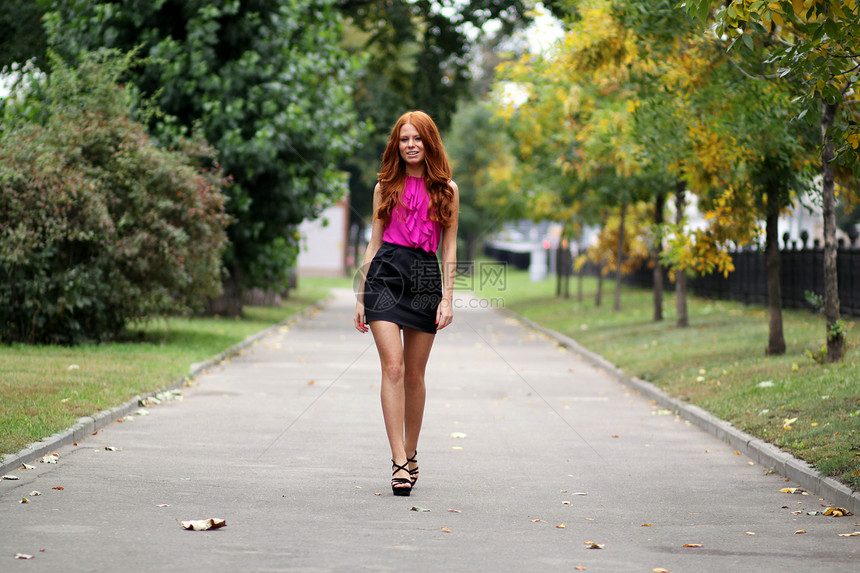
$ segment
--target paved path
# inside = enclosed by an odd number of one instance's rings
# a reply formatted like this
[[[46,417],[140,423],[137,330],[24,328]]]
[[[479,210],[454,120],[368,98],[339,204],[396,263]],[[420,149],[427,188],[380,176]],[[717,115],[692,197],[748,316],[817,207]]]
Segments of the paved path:
[[[383,572],[490,571],[651,571],[661,567],[671,572],[750,571],[852,571],[860,561],[860,537],[838,537],[860,529],[858,516],[835,518],[806,515],[826,502],[816,497],[779,493],[788,484],[709,435],[649,403],[580,358],[498,312],[468,308],[468,299],[460,298],[454,324],[438,336],[428,371],[428,401],[420,451],[421,478],[411,498],[392,497],[389,485],[389,457],[379,406],[379,366],[372,339],[351,329],[351,293],[341,292],[323,310],[267,337],[241,355],[200,377],[182,399],[150,408],[151,415],[109,425],[77,445],[61,449],[59,463],[16,472],[21,480],[0,482],[0,571],[303,571],[379,571]],[[201,532],[182,530],[179,520],[226,518],[226,528]],[[30,561],[12,559],[17,552],[35,556]],[[604,546],[588,550],[586,541]]]

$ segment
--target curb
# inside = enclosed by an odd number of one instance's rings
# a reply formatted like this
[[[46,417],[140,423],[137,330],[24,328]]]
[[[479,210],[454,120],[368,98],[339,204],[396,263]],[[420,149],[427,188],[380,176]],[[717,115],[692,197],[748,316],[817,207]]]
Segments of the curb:
[[[188,375],[180,377],[170,384],[155,391],[140,395],[112,409],[104,410],[87,417],[82,417],[71,427],[30,445],[17,453],[4,456],[0,462],[0,475],[15,470],[23,464],[45,456],[63,446],[82,441],[87,436],[117,419],[125,416],[141,407],[141,401],[163,392],[181,388],[203,371],[210,368],[235,355],[281,327],[291,324],[317,311],[329,302],[333,296],[329,295],[318,302],[290,316],[284,320],[245,339],[204,362],[192,364]]]
[[[602,369],[624,384],[657,403],[664,408],[682,416],[707,432],[728,443],[738,451],[764,467],[768,467],[780,475],[791,480],[810,493],[825,498],[835,505],[847,509],[856,515],[860,514],[860,494],[833,478],[822,475],[810,465],[773,445],[739,430],[727,422],[716,417],[695,405],[684,403],[672,397],[651,383],[626,374],[601,356],[587,349],[574,340],[558,332],[543,327],[506,308],[498,308],[500,312],[553,339],[561,346],[578,353],[591,364]]]

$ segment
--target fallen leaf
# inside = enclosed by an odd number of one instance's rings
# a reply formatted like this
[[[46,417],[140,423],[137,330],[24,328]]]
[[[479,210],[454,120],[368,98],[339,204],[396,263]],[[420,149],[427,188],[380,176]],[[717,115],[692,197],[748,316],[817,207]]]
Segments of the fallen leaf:
[[[452,446],[451,449],[454,450],[461,450],[464,448],[460,446]]]
[[[700,548],[704,546],[701,544],[693,543],[691,544],[684,544],[683,547],[690,548]]]
[[[315,380],[309,380],[307,383],[308,386],[311,386],[315,384]]]
[[[573,569],[579,571],[584,571],[588,569],[584,566],[577,566]]]
[[[571,502],[567,500],[563,501],[562,500],[562,505],[570,505]]]
[[[446,527],[442,527],[441,530],[446,533],[452,533],[452,530],[450,528]]]
[[[23,464],[16,469],[20,470],[34,470],[35,468],[36,467],[25,463]]]
[[[654,568],[653,570],[652,568],[652,573],[669,573],[669,570],[668,570],[664,568]]]
[[[749,464],[747,465],[754,466],[755,464],[755,462],[751,461],[747,462]]]
[[[844,508],[838,507],[828,507],[822,514],[826,516],[841,517],[846,516],[853,515],[851,512]]]
[[[746,533],[746,535],[748,535],[753,536],[757,534],[754,532],[748,531],[744,533]]]
[[[38,491],[34,491],[36,490],[32,491],[28,494],[32,497],[39,496],[42,494]]]
[[[802,529],[800,530],[795,531],[795,534],[805,534],[806,532],[807,531]]]
[[[584,492],[576,492],[570,495],[577,496],[587,496],[588,494]]]
[[[533,523],[542,522],[542,520],[540,519],[531,519],[533,520],[529,520]]]
[[[375,492],[374,495],[376,496],[380,496],[383,494],[380,492]]]
[[[16,559],[20,559],[27,560],[35,558],[31,555],[22,553],[16,553],[14,557]]]
[[[558,525],[555,527],[561,529],[566,528],[566,525],[563,523]]]
[[[55,453],[51,453],[41,458],[40,463],[56,464],[59,458],[59,454]]]
[[[183,528],[187,530],[201,531],[219,528],[226,526],[226,522],[224,519],[210,518],[209,519],[199,520],[181,521],[180,523]]]
[[[617,435],[611,435],[611,438],[618,438],[621,436]]]
[[[170,505],[168,504],[159,504],[155,506],[161,508],[170,507]]]
[[[733,451],[733,455],[741,455],[739,451],[735,451],[734,453]]]
[[[24,497],[20,500],[20,502],[18,503],[25,504],[30,503],[30,501],[28,498]]]
[[[53,490],[57,490],[61,491],[64,490],[64,487],[60,486],[57,486],[52,488]]]
[[[599,544],[595,542],[591,541],[586,541],[585,544],[587,549],[603,549],[605,546],[605,544]]]
[[[645,523],[640,526],[644,527],[653,527],[653,525],[649,523]]]
[[[450,434],[451,439],[452,438],[459,439],[465,439],[467,436],[467,434],[460,432],[454,432]]]
[[[416,506],[414,506],[410,508],[410,511],[423,512],[428,512],[431,510],[422,507]]]
[[[8,474],[4,475],[0,479],[6,480],[10,480],[12,481],[16,480],[19,480],[19,477],[14,475]]]
[[[462,513],[462,511],[461,510],[453,509],[450,508],[446,511],[454,513]]]
[[[783,493],[796,494],[801,494],[805,491],[801,488],[783,488],[779,490],[779,491]]]
[[[105,448],[104,449],[108,451],[121,451],[122,448],[115,447],[111,446],[105,446]]]
[[[837,534],[838,536],[843,537],[855,537],[860,536],[860,531],[855,531],[855,532],[844,534]]]
[[[785,430],[789,430],[792,428],[792,424],[797,421],[797,417],[789,419],[784,419],[783,422],[783,429]]]

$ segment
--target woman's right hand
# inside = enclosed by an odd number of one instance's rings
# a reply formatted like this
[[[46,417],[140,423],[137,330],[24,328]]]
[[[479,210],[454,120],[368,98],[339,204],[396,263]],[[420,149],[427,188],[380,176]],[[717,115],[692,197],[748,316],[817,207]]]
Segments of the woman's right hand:
[[[354,325],[357,330],[362,333],[368,332],[369,328],[365,321],[364,308],[363,303],[357,301],[356,304],[354,316]]]

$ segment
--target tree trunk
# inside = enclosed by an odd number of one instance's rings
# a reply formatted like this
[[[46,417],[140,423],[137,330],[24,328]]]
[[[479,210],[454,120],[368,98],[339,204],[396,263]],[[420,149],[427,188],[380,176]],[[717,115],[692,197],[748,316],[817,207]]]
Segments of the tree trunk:
[[[767,355],[784,355],[786,350],[783,328],[780,267],[781,263],[781,254],[779,249],[778,222],[780,208],[779,189],[771,188],[766,191],[766,253],[769,323],[769,340],[767,350]]]
[[[679,269],[676,273],[676,282],[675,286],[676,294],[676,303],[677,327],[687,327],[689,323],[687,309],[687,279],[684,269]],[[676,183],[676,195],[675,199],[676,217],[676,224],[680,226],[683,223],[685,210],[685,196],[686,182],[682,180]]]
[[[206,315],[239,316],[242,314],[243,301],[243,290],[240,279],[238,275],[238,269],[235,265],[231,273],[225,279],[222,284],[223,287],[222,294],[216,298],[209,301],[206,311]]]
[[[617,248],[616,259],[617,268],[616,273],[616,280],[614,302],[614,311],[620,311],[621,307],[621,290],[622,270],[624,239],[624,228],[626,212],[626,201],[622,201],[620,207],[620,217]]]
[[[835,234],[835,191],[833,162],[835,154],[830,128],[833,126],[838,108],[838,104],[829,104],[824,101],[821,126],[823,144],[822,159],[822,174],[823,178],[822,197],[822,204],[824,231],[824,267],[825,311],[827,335],[827,363],[840,362],[844,353],[844,335],[836,328],[840,318],[840,305],[838,289],[837,264],[837,246]]]
[[[603,265],[601,264],[598,268],[597,282],[597,286],[595,298],[595,306],[599,308],[602,303],[603,277]]]
[[[654,223],[655,227],[654,248],[654,267],[653,304],[654,308],[653,315],[653,321],[658,322],[663,321],[663,269],[661,261],[662,247],[662,227],[664,222],[665,195],[662,191],[657,193],[655,200],[655,208]]]

